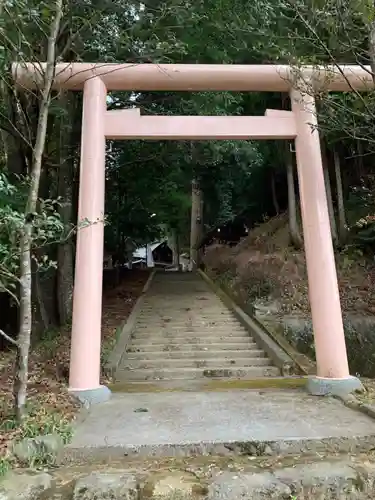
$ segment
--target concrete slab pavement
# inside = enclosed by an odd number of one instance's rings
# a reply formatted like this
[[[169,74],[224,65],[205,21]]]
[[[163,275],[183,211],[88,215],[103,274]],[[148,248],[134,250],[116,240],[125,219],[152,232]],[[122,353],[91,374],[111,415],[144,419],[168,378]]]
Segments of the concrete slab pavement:
[[[111,400],[101,405],[93,406],[82,421],[77,425],[72,443],[67,447],[67,453],[80,456],[95,455],[121,456],[128,455],[175,456],[201,454],[206,455],[215,454],[280,455],[327,452],[355,452],[373,448],[375,444],[375,421],[365,415],[345,407],[342,402],[332,398],[320,398],[311,396],[299,390],[234,390],[218,392],[177,392],[114,394]]]

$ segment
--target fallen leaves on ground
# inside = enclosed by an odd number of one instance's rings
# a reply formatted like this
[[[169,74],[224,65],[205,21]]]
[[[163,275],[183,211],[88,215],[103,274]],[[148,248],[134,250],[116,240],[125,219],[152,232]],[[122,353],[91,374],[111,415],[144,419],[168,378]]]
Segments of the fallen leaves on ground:
[[[227,245],[214,244],[206,248],[206,254],[203,260],[208,269],[231,284],[234,292],[238,293],[241,298],[253,302],[256,298],[261,300],[278,303],[281,314],[287,315],[292,314],[302,317],[310,317],[310,310],[305,256],[303,250],[296,250],[289,246],[290,241],[288,224],[285,216],[276,217],[254,229],[236,246],[231,248]],[[371,316],[375,314],[375,267],[373,261],[360,255],[342,252],[336,254],[336,263],[340,296],[343,312],[354,316],[365,315]]]
[[[22,427],[15,426],[13,415],[13,396],[12,391],[15,355],[14,351],[0,352],[0,459],[9,455],[11,443],[20,438],[61,431],[68,423],[73,421],[79,408],[79,404],[68,392],[67,383],[70,349],[70,328],[66,327],[56,331],[47,332],[38,346],[31,350],[29,362],[28,414]],[[110,346],[114,344],[117,329],[127,319],[149,276],[149,272],[136,270],[124,273],[119,286],[108,286],[104,291],[102,325],[102,340],[103,346]]]
[[[355,397],[362,403],[375,406],[375,379],[363,378],[361,378],[361,382],[363,383],[365,389],[365,393],[356,393]]]

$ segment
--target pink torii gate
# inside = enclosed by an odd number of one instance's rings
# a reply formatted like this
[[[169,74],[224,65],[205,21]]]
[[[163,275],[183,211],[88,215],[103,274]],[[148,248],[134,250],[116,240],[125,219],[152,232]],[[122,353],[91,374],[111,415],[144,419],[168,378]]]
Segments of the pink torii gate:
[[[105,139],[199,140],[218,139],[294,139],[296,152],[310,298],[318,374],[308,380],[308,390],[315,395],[351,391],[362,387],[358,379],[350,376],[349,371],[324,180],[314,97],[305,89],[310,86],[335,91],[367,90],[373,87],[370,69],[357,66],[324,67],[302,67],[297,74],[290,66],[263,65],[183,65],[61,63],[56,66],[54,89],[84,90],[78,221],[88,220],[94,223],[78,228],[77,240],[69,387],[82,400],[92,403],[104,401],[110,397],[109,389],[100,385],[100,369],[104,216],[105,176]],[[107,111],[106,100],[108,90],[152,91],[269,91],[290,92],[292,111],[267,110],[264,116],[251,117],[181,116],[141,116],[138,109]],[[44,64],[13,64],[13,75],[17,84],[26,88],[34,88],[43,84]]]

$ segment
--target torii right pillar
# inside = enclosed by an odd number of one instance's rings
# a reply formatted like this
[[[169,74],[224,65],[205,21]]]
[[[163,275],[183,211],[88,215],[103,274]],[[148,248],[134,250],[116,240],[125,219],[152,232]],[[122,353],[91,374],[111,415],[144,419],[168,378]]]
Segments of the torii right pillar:
[[[324,179],[315,102],[314,97],[299,90],[293,89],[291,95],[292,111],[295,117],[297,133],[295,144],[301,206],[304,241],[309,287],[309,294],[314,334],[317,369],[317,375],[308,379],[308,391],[314,395],[332,395],[347,394],[356,390],[364,390],[359,378],[350,376],[348,362],[336,269]]]

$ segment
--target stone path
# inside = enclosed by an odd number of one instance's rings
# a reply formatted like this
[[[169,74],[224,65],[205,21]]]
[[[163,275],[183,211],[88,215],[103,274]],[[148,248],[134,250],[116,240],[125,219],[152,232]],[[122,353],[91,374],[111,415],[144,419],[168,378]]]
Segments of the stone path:
[[[77,426],[73,440],[68,448],[71,453],[85,456],[105,454],[109,456],[139,455],[148,456],[176,456],[198,454],[246,454],[250,455],[297,454],[309,452],[372,450],[375,443],[375,420],[348,408],[336,399],[312,397],[301,391],[276,391],[232,390],[219,392],[163,392],[159,393],[115,394],[109,402],[92,407],[85,419]]]
[[[131,339],[116,374],[116,382],[125,382],[194,380],[208,378],[224,378],[251,379],[259,377],[280,376],[280,370],[274,366],[261,348],[199,275],[191,273],[160,273],[156,273],[144,298],[144,302],[136,320]]]

